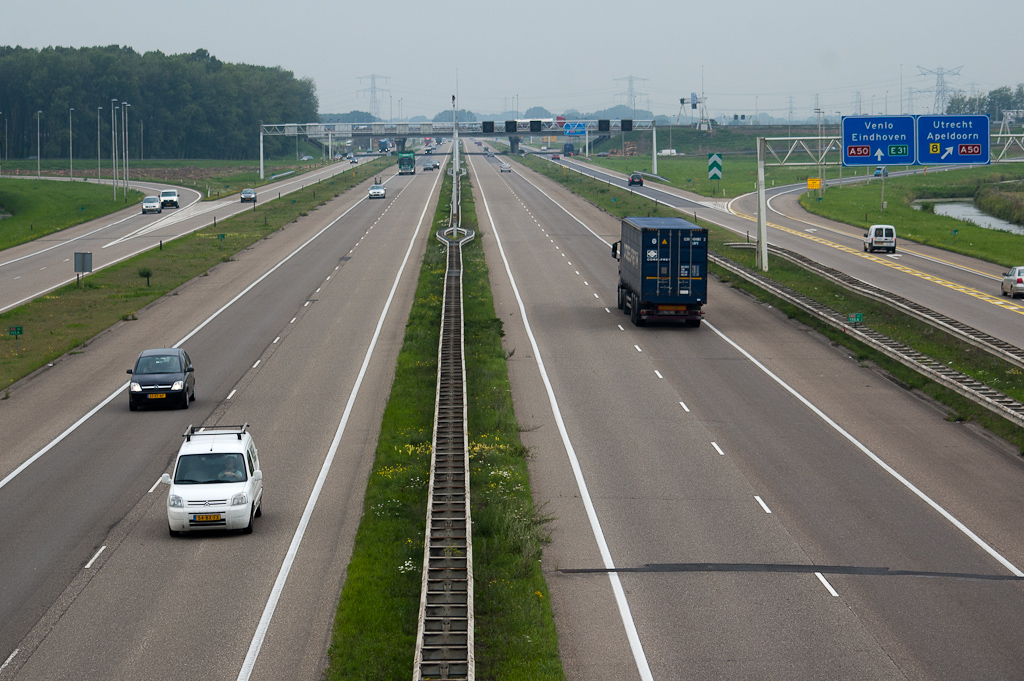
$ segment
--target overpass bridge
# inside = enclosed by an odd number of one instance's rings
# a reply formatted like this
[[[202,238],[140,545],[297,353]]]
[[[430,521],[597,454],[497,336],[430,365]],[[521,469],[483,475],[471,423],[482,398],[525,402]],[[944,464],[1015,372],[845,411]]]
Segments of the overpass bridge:
[[[303,136],[321,142],[332,150],[335,139],[393,139],[399,151],[404,150],[407,140],[434,137],[454,137],[456,128],[460,137],[488,138],[507,137],[512,153],[518,153],[521,137],[533,135],[564,135],[568,129],[576,132],[566,139],[576,136],[585,137],[633,131],[654,130],[654,120],[604,119],[567,121],[548,118],[544,119],[520,119],[504,121],[412,122],[312,123],[260,124],[260,178],[264,179],[264,136]]]

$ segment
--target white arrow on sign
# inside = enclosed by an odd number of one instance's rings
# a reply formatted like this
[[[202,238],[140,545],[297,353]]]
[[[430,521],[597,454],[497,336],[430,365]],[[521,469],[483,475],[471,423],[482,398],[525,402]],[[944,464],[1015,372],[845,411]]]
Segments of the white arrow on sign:
[[[884,155],[884,154],[880,148],[876,151],[875,155],[879,163]]]
[[[940,157],[940,160],[944,159],[953,152],[953,147],[947,147],[944,154]]]

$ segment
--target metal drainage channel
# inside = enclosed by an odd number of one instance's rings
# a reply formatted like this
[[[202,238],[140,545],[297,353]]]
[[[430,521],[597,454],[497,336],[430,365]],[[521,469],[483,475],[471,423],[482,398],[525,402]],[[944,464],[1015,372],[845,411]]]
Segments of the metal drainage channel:
[[[461,247],[475,236],[473,231],[454,229],[454,239],[439,231],[436,236],[449,247],[442,318],[430,480],[429,484],[422,583],[413,679],[417,681],[431,679],[474,680],[475,674],[472,541],[469,489],[469,460],[467,442],[466,404],[461,272],[462,268]]]
[[[834,310],[810,298],[797,293],[757,273],[724,258],[709,254],[709,260],[812,315],[834,328],[838,329],[942,385],[966,397],[1019,426],[1024,427],[1024,405],[1017,401],[960,372],[953,370],[899,342],[889,338],[859,323],[851,323]]]

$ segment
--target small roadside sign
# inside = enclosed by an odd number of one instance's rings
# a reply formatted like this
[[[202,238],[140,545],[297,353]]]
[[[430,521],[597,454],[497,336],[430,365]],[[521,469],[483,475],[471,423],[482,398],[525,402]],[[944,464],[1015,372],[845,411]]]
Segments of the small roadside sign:
[[[863,323],[863,313],[848,313],[848,323]]]
[[[722,180],[722,159],[720,154],[716,153],[708,153],[708,174],[709,180],[717,179]]]
[[[23,326],[10,326],[9,329],[9,335],[14,336],[18,336],[23,335]]]
[[[821,182],[820,178],[807,178],[807,186],[809,190],[817,189],[821,189]]]

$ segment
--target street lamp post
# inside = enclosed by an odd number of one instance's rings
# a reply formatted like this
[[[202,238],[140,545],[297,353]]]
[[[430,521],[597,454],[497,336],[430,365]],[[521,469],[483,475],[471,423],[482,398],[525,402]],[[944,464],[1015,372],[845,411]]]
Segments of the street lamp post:
[[[97,182],[99,183],[101,178],[100,153],[101,153],[100,144],[100,112],[103,107],[97,107]]]
[[[118,108],[116,104],[118,100],[111,98],[111,124],[112,146],[111,156],[112,164],[112,174],[113,197],[116,202],[117,190],[118,186],[117,159],[116,126],[116,115],[115,113]]]
[[[37,112],[37,178],[41,178],[41,168],[40,163],[41,155],[40,132],[40,120],[41,110]]]
[[[3,146],[5,152],[6,150],[6,139],[4,139],[4,143]],[[2,163],[0,163],[0,176],[2,176]],[[1,110],[0,112],[0,116],[1,118],[3,113]],[[6,124],[6,119],[4,119],[4,123]]]
[[[124,196],[126,202],[127,196],[129,178],[128,138],[128,109],[131,105],[127,102],[123,102],[122,112],[123,116],[122,128],[124,136]]]
[[[822,183],[822,161],[821,156],[822,116],[824,112],[822,109],[816,107],[815,111],[818,122],[818,138],[817,142],[818,156],[818,177],[819,181],[818,190],[818,197],[820,201],[823,193]]]
[[[70,108],[69,111],[69,177],[73,182],[73,132],[72,115],[75,108]]]
[[[837,123],[840,128],[839,136],[841,137],[842,133],[841,132],[841,112],[837,110],[835,113],[837,114]],[[839,169],[839,186],[842,187],[842,158],[840,158]]]

